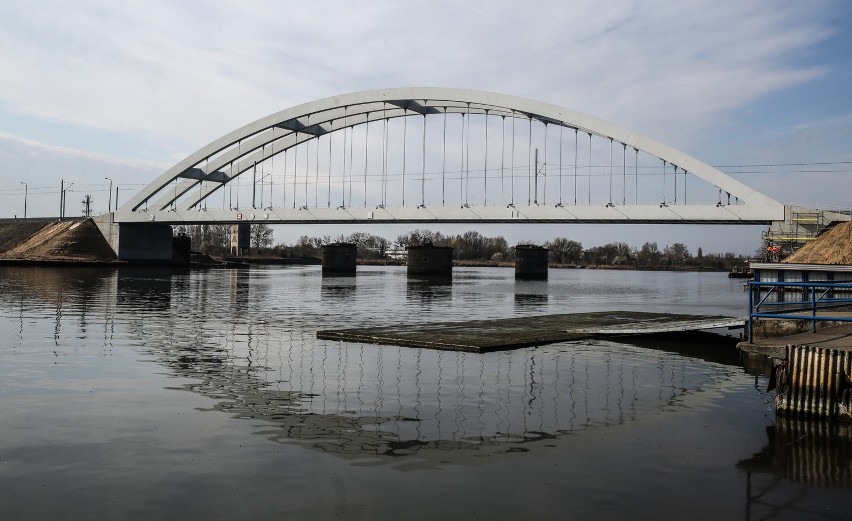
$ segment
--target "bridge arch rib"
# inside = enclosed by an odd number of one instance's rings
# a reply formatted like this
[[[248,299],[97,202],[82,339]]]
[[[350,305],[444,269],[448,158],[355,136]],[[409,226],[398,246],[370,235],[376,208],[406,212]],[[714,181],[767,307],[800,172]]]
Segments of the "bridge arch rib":
[[[162,212],[171,209],[184,212],[197,209],[199,204],[215,192],[262,162],[314,138],[367,123],[415,115],[448,114],[499,116],[527,119],[561,127],[604,138],[653,156],[674,167],[702,179],[735,197],[745,205],[755,210],[751,218],[739,219],[751,222],[767,222],[783,216],[783,205],[691,156],[646,136],[613,123],[555,105],[509,95],[481,91],[443,88],[394,88],[350,93],[309,102],[268,115],[231,132],[208,144],[176,164],[151,182],[121,207],[119,213],[126,215],[143,211]],[[665,222],[684,219],[682,214],[672,218],[657,216],[620,219],[626,222]],[[698,221],[714,222],[713,217],[701,217]],[[578,220],[571,213],[564,221]],[[413,222],[426,222],[433,219],[425,217]],[[589,217],[588,221],[608,221]],[[727,217],[719,220],[737,220]]]

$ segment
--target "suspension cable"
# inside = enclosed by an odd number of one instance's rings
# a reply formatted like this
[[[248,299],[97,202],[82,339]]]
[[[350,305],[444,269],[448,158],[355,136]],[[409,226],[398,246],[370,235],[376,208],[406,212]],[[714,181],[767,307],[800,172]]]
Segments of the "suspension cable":
[[[329,131],[328,136],[328,156],[327,175],[328,179],[327,186],[327,207],[330,208],[331,202],[331,182],[332,160],[332,131]],[[333,120],[330,125],[333,129]]]
[[[426,157],[426,113],[424,109],[423,118],[423,123],[422,146],[422,167],[421,190],[421,205],[425,207],[425,181],[426,173],[425,169]]]
[[[405,115],[403,117],[404,128],[403,139],[403,150],[402,189],[402,206],[405,206],[405,191],[406,169],[406,163],[407,131],[407,116]],[[406,110],[404,109],[404,114]]]
[[[673,164],[674,170],[674,195],[673,204],[677,205],[677,172],[678,168],[677,166]]]
[[[286,200],[287,178],[287,166],[288,168],[287,155],[288,150],[286,147],[284,150],[284,163],[283,176],[282,187],[283,199],[282,208],[286,208],[287,204]]]
[[[295,132],[294,153],[294,169],[293,192],[293,208],[296,209],[297,180],[298,164],[298,131]]]
[[[234,162],[231,163],[232,172],[232,176],[236,179],[237,183],[236,208],[239,209],[239,198],[240,182],[239,171],[240,167],[239,162],[239,158],[242,157],[241,152],[241,139],[238,143],[238,155],[236,160],[237,168],[237,172],[238,173],[234,174]]]
[[[314,156],[315,156],[314,163],[314,208],[319,208],[319,154],[320,136],[317,136],[317,144],[315,145]]]
[[[445,204],[445,188],[446,166],[446,134],[447,112],[447,107],[444,107],[443,130],[442,155],[442,206],[446,205]]]
[[[626,203],[626,147],[627,145],[623,143],[623,156],[622,160],[623,172],[623,178],[622,185],[623,199],[622,204],[625,205]]]
[[[343,134],[342,160],[341,189],[341,209],[346,207],[345,197],[346,193],[346,157],[347,135],[347,111],[348,107],[344,107],[344,111],[343,126],[342,130]]]
[[[260,192],[261,198],[260,207],[263,208],[262,200],[263,202],[263,189],[264,185],[263,181],[264,173],[264,166],[261,161],[261,170],[260,174],[261,174],[260,180],[261,188]],[[253,196],[253,202],[252,207],[257,209],[255,198],[255,192],[257,187],[257,183],[255,181],[252,188]],[[265,152],[265,145],[261,153],[264,154]],[[255,165],[254,167],[256,172],[257,161],[255,161]]]
[[[305,141],[305,203],[304,205],[307,209],[309,202],[309,179],[310,147],[311,140],[310,138]]]
[[[558,205],[562,207],[563,199],[562,179],[563,175],[563,138],[564,126],[560,124],[559,145],[559,201]]]
[[[609,178],[609,197],[608,201],[611,206],[612,204],[612,194],[613,172],[613,138],[610,137],[610,147]]]
[[[634,165],[634,171],[635,191],[634,196],[635,200],[634,204],[638,204],[638,149],[634,147],[635,154]]]
[[[505,156],[505,115],[501,115],[502,134],[501,149],[501,188],[500,192],[501,196],[500,201],[501,205],[504,201],[505,203],[504,190]]]
[[[460,152],[461,162],[459,172],[459,204],[463,204],[464,200],[464,164],[464,155],[465,136],[464,132],[465,128],[465,114],[461,112],[462,122],[462,126],[460,134],[461,139],[461,143]]]
[[[471,105],[468,101],[467,106],[467,111],[468,115],[467,122],[465,153],[465,176],[464,199],[464,204],[468,206],[469,186],[469,177],[470,173],[469,168],[469,160],[470,156],[469,152],[470,138],[470,125],[471,127],[470,108]]]
[[[365,148],[364,171],[364,206],[366,209],[367,203],[367,187],[368,167],[369,145],[369,111],[366,116],[365,129]]]
[[[528,207],[531,203],[531,199],[532,167],[532,116],[528,116],[529,120],[528,147],[528,184],[527,188],[528,196]]]
[[[381,199],[383,208],[386,204],[387,188],[387,159],[388,137],[388,119],[386,115],[386,106],[383,101],[383,114],[384,118],[383,131],[383,154],[382,177],[382,195]]]
[[[203,195],[204,191],[203,188],[210,186],[206,181],[202,181],[199,185],[199,207],[205,210],[207,209],[207,197]],[[205,160],[205,164],[204,171],[206,175],[209,175],[209,155]]]
[[[591,194],[592,172],[592,135],[593,134],[589,133],[589,168],[588,173],[589,171],[588,182],[588,204],[591,204]]]
[[[514,174],[515,170],[515,132],[516,128],[515,125],[516,121],[515,112],[513,109],[512,114],[512,132],[511,155],[511,166],[510,170],[511,174],[511,195],[510,204],[514,205],[514,196],[515,178]]]
[[[316,138],[315,163],[315,208],[319,208],[318,201],[318,188],[320,183],[319,178],[320,180],[319,160],[320,156],[320,137],[319,134]]]
[[[544,159],[542,167],[544,176],[543,193],[542,204],[546,205],[547,183],[547,157],[548,135],[548,123],[544,122],[545,130],[544,153]]]
[[[575,136],[574,171],[574,206],[578,205],[577,204],[577,184],[578,162],[578,130],[579,129],[575,128]]]
[[[349,151],[349,182],[348,199],[347,206],[350,207],[352,206],[352,185],[354,174],[354,159],[353,161],[354,153],[354,132],[355,128],[354,125],[350,128]]]
[[[485,147],[484,170],[484,205],[487,206],[487,187],[488,165],[488,110],[485,110]]]

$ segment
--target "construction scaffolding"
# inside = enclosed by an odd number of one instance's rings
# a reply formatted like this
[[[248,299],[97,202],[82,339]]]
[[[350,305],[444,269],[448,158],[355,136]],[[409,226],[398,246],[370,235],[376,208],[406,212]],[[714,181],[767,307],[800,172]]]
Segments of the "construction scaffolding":
[[[792,205],[785,205],[785,221],[776,221],[762,234],[763,247],[768,261],[777,261],[785,258],[806,244],[816,239],[822,232],[840,222],[850,221],[850,211],[821,210]]]

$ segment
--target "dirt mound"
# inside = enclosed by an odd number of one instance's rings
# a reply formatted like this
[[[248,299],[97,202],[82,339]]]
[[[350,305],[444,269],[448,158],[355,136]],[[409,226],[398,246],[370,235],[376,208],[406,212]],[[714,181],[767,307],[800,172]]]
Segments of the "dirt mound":
[[[846,222],[835,226],[821,235],[814,241],[807,244],[783,261],[789,263],[816,264],[852,265],[852,222]]]
[[[20,223],[0,223],[0,255],[21,244],[29,239],[50,223],[44,222],[22,222]]]
[[[28,236],[22,229],[10,234],[10,238],[4,237],[4,242],[10,243],[10,247],[4,250],[0,248],[0,258],[28,260],[67,260],[108,261],[115,260],[116,256],[93,221],[89,219],[84,221],[70,221],[41,224],[41,228]],[[14,238],[18,239],[17,244],[11,245]]]

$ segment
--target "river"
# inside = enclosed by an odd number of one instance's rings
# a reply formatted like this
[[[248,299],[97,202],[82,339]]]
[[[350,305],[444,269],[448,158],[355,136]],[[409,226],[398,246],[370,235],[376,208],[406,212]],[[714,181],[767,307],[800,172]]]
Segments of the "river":
[[[852,519],[852,461],[848,433],[843,428],[775,418],[767,377],[747,373],[730,342],[697,345],[659,340],[638,345],[616,341],[568,342],[483,355],[316,340],[318,329],[623,309],[742,316],[747,306],[741,283],[723,274],[551,269],[548,282],[515,282],[511,268],[456,268],[451,284],[409,280],[402,267],[359,267],[358,277],[323,277],[316,266],[173,272],[169,270],[0,267],[0,518],[5,519],[473,519]]]

